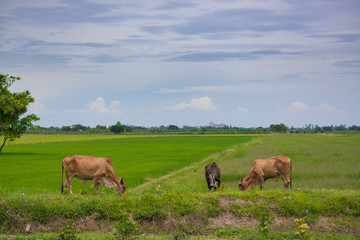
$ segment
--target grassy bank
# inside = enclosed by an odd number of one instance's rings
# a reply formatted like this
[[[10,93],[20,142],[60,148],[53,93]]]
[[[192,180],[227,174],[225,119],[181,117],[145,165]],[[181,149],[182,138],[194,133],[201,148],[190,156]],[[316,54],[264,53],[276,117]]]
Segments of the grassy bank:
[[[130,221],[136,223],[137,229],[133,234],[148,234],[157,235],[163,233],[171,235],[180,232],[189,235],[202,235],[219,234],[219,230],[223,230],[222,235],[230,234],[227,229],[232,229],[237,234],[243,234],[246,228],[257,234],[274,234],[278,232],[286,233],[295,238],[297,226],[295,219],[302,219],[309,227],[308,234],[322,233],[355,234],[359,234],[360,210],[360,193],[356,191],[290,191],[286,192],[281,190],[265,191],[253,191],[242,193],[237,192],[229,193],[224,192],[208,193],[180,193],[168,192],[160,194],[154,189],[154,193],[134,194],[128,194],[124,197],[106,194],[98,196],[88,195],[78,195],[39,194],[23,195],[13,194],[1,196],[0,209],[0,220],[1,232],[8,234],[19,233],[25,233],[25,225],[30,224],[29,232],[55,232],[61,230],[68,219],[74,219],[74,228],[89,232],[117,232],[114,224],[119,222],[124,224]]]

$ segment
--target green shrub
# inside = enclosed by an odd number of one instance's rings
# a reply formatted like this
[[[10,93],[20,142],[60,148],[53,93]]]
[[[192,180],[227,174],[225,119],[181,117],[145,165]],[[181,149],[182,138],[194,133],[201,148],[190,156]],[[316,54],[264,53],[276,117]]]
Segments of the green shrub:
[[[9,220],[8,217],[7,210],[1,203],[0,206],[0,226],[1,226],[5,225],[8,221]]]
[[[240,235],[243,231],[245,229],[241,228],[223,228],[225,229],[221,229],[215,232],[214,235],[221,238],[232,237]]]
[[[235,203],[230,203],[228,207],[228,210],[233,213],[237,216],[239,217],[243,217],[245,212],[246,206],[249,204],[242,204],[242,205]]]
[[[63,227],[58,233],[58,239],[61,240],[74,240],[78,239],[76,235],[76,231],[73,225],[74,225],[75,221],[73,220],[68,220],[66,224]]]
[[[273,222],[271,221],[274,219],[274,215],[270,210],[268,204],[261,204],[255,207],[253,214],[255,218],[256,217],[260,222],[258,226],[259,231],[264,234],[267,235],[269,232],[269,224],[270,226]]]
[[[170,193],[164,193],[159,200],[160,201],[161,201],[162,208],[170,215],[174,216],[175,217],[180,217],[192,214],[199,209],[199,200],[194,195],[190,193],[186,193],[180,194],[172,192],[168,192]]]
[[[175,232],[172,236],[174,240],[180,240],[187,239],[188,237],[186,233],[180,232]]]
[[[113,225],[117,230],[116,234],[115,234],[117,238],[122,239],[132,239],[135,234],[138,228],[138,225],[134,222],[130,220],[130,216],[128,215],[124,215],[119,221],[113,224]]]
[[[161,201],[161,197],[157,195],[148,193],[146,193],[141,196],[135,199],[135,204],[133,209],[133,213],[134,217],[140,220],[162,219],[166,217],[166,214],[164,210],[164,206],[162,206]]]
[[[210,217],[215,217],[219,215],[221,210],[220,208],[220,204],[219,197],[214,195],[210,195],[212,196],[207,196],[206,200],[207,200],[205,207],[207,212],[207,216]]]

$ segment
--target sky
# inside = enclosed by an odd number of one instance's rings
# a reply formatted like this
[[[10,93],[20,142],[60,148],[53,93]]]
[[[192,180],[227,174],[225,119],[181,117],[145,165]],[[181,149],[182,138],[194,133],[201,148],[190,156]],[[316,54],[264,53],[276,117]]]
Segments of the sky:
[[[0,0],[0,73],[21,77],[10,89],[15,92],[29,90],[35,99],[28,111],[37,115],[42,119],[35,124],[45,127],[55,126],[59,127],[77,124],[93,127],[97,125],[113,125],[119,120],[122,124],[147,127],[164,125],[191,126],[207,126],[210,122],[241,127],[268,127],[272,124],[283,123],[288,126],[302,127],[308,124],[323,126],[344,124],[348,126],[360,124],[360,0],[304,0],[300,1],[278,0],[120,0]]]

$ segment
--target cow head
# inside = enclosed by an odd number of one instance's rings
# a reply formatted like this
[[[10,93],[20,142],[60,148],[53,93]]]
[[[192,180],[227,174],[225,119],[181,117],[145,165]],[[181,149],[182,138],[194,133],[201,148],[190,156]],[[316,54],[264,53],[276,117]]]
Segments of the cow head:
[[[123,177],[119,180],[118,185],[118,189],[116,190],[118,190],[120,195],[125,193],[126,189],[125,183],[124,182]]]
[[[239,191],[245,191],[247,186],[246,182],[244,178],[241,178],[238,184],[239,188]]]
[[[209,174],[208,179],[208,185],[209,189],[214,188],[215,190],[218,186],[218,182],[220,182],[220,181],[216,176],[215,174]]]

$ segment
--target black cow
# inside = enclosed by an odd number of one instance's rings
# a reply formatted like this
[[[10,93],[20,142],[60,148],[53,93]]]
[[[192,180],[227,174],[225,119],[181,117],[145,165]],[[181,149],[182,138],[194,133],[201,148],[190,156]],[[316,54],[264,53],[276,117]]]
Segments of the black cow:
[[[205,166],[205,175],[209,190],[210,192],[212,187],[213,188],[215,190],[220,187],[221,179],[220,174],[220,170],[216,163],[214,162]]]

